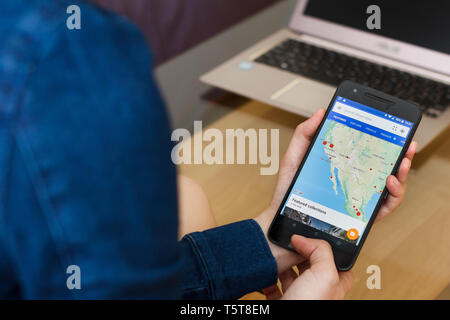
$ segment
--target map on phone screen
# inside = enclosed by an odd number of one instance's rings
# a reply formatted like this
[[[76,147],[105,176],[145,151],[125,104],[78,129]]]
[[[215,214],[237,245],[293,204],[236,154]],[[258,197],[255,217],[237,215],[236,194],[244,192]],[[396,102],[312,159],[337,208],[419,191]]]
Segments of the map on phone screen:
[[[282,211],[284,215],[349,242],[357,244],[383,192],[387,178],[392,171],[413,124],[405,120],[358,103],[338,96],[298,177]]]

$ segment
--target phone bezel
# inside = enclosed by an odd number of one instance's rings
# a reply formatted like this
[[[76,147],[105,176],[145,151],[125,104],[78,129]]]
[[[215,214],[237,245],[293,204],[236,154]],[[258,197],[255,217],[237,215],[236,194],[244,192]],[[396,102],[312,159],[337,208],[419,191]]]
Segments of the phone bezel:
[[[338,245],[339,239],[322,231],[314,229],[314,235],[306,231],[305,227],[299,222],[292,224],[299,224],[299,227],[295,227],[295,231],[303,228],[303,233],[294,232],[282,225],[280,220],[288,218],[281,215],[281,211],[285,204],[298,177],[323,126],[334,103],[337,96],[341,96],[379,110],[409,121],[415,123],[410,133],[392,170],[391,174],[395,174],[410,144],[420,122],[422,115],[420,108],[416,104],[402,100],[374,89],[347,80],[341,83],[336,90],[323,118],[313,137],[312,141],[283,199],[269,228],[268,235],[268,239],[275,244],[290,250],[293,250],[289,242],[281,241],[273,236],[273,231],[275,227],[279,228],[284,227],[284,231],[288,233],[288,240],[294,234],[299,234],[326,240],[331,244],[337,268],[341,271],[346,271],[352,268],[366,239],[381,206],[388,194],[387,188],[385,187],[376,205],[373,213],[362,235],[358,245],[350,245],[354,247],[353,253],[340,248],[345,240],[341,240]],[[379,101],[373,98],[375,97],[381,98]],[[285,239],[287,235],[283,235]]]

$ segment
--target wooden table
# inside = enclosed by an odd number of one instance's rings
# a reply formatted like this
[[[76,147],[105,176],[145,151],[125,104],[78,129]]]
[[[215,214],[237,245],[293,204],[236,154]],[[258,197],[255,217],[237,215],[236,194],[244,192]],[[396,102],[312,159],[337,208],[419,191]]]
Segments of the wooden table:
[[[353,287],[346,297],[350,299],[450,299],[450,140],[447,133],[447,138],[441,138],[435,145],[416,156],[409,178],[407,194],[404,202],[396,212],[374,226],[354,268],[355,281]],[[217,222],[221,225],[240,220],[254,217],[269,204],[276,180],[276,176],[260,176],[260,165],[204,165],[180,165],[179,172],[195,180],[203,186],[210,200]],[[204,128],[216,128],[225,133],[225,129],[249,128],[262,129],[280,129],[280,160],[285,150],[296,125],[306,119],[255,101],[245,101],[241,106],[230,107],[230,112],[215,122]],[[365,284],[369,276],[366,272],[368,265],[378,265],[381,269],[381,290],[369,290]],[[255,293],[247,297],[259,299],[263,296]]]

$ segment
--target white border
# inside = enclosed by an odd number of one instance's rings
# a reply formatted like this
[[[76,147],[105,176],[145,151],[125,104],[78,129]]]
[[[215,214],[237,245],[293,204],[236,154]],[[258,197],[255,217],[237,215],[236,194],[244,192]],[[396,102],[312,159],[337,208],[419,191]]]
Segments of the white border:
[[[446,75],[450,75],[450,55],[440,52],[370,33],[347,27],[334,23],[312,17],[303,15],[303,12],[308,0],[299,0],[290,21],[289,27],[295,31],[312,35],[372,53],[428,69]]]

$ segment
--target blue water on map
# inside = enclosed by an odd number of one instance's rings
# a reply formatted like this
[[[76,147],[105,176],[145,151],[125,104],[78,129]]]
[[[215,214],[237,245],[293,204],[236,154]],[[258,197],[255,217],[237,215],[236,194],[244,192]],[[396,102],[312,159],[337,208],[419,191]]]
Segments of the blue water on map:
[[[324,146],[322,145],[323,137],[330,120],[327,120],[321,130],[317,142],[313,147],[307,160],[292,190],[293,192],[297,190],[301,193],[300,196],[340,212],[346,213],[344,208],[345,202],[345,197],[342,191],[340,182],[338,179],[337,190],[337,195],[333,188],[333,183],[331,179],[330,161],[324,150]],[[337,177],[337,168],[334,175]]]

